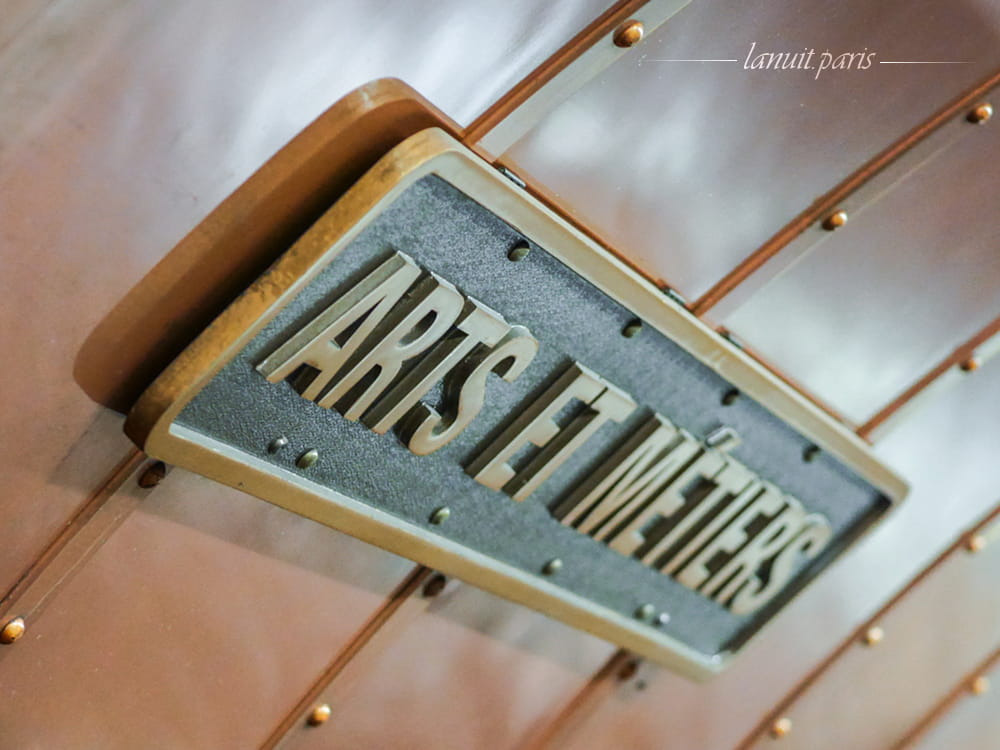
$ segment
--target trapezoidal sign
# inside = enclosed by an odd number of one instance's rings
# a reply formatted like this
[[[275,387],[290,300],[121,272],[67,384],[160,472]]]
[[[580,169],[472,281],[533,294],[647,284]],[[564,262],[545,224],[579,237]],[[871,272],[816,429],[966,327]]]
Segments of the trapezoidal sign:
[[[562,620],[692,677],[703,678],[718,671],[789,599],[906,493],[905,484],[872,456],[866,444],[440,130],[419,132],[394,148],[207,329],[147,390],[130,413],[125,430],[149,455],[217,480]]]

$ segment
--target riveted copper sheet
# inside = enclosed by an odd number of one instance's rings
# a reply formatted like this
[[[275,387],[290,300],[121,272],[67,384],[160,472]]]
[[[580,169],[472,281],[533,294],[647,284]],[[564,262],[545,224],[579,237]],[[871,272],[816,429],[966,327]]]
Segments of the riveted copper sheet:
[[[893,746],[960,681],[1000,644],[1000,590],[995,583],[1000,572],[1000,545],[993,544],[976,555],[960,549],[878,621],[886,636],[877,646],[861,644],[845,653],[815,684],[785,711],[795,727],[782,743],[789,748],[821,750],[847,747],[876,750]],[[852,718],[835,729],[830,724],[831,712]],[[753,748],[770,747],[771,739],[764,736]]]
[[[2,653],[0,720],[5,744],[60,748],[129,747],[214,748],[258,746],[310,682],[413,565],[275,507],[180,470],[172,470],[36,621],[29,622],[28,635]]]
[[[951,2],[946,11],[937,0],[846,1],[820,5],[810,0],[699,0],[679,12],[637,49],[588,84],[504,155],[504,163],[530,176],[653,277],[661,277],[694,301],[822,194],[960,93],[999,67],[997,7],[987,2]],[[875,52],[870,70],[826,71],[816,80],[816,70],[743,70],[752,43],[755,53],[815,50],[814,66],[823,52]],[[961,65],[881,65],[877,61],[968,61]],[[668,59],[722,59],[736,62],[661,62]]]
[[[1000,159],[1000,129],[964,123],[975,131],[945,150],[846,226],[838,230],[795,266],[757,292],[748,302],[724,319],[724,323],[790,375],[860,424],[950,353],[996,318],[1000,305],[1000,258],[996,251],[996,174],[984,166]]]
[[[953,750],[957,748],[974,748],[981,747],[1000,735],[1000,669],[995,667],[984,674],[990,681],[990,690],[982,695],[975,695],[968,689],[939,721],[922,737],[909,746],[919,750]]]
[[[339,747],[399,747],[455,749],[482,748],[513,750],[579,688],[612,652],[610,645],[533,612],[461,584],[446,590],[385,649],[365,665],[363,674],[343,676],[351,682],[349,691],[336,691],[322,699],[332,699],[333,713],[327,725],[315,728],[300,726],[290,732],[282,750]]]

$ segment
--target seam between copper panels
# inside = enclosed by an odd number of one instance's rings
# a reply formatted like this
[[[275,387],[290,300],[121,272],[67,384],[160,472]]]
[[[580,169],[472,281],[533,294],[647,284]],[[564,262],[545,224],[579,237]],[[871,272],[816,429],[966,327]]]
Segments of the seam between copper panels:
[[[977,676],[989,671],[1000,662],[1000,646],[989,655],[989,656],[952,688],[946,696],[934,707],[923,716],[917,723],[897,744],[893,746],[892,750],[901,750],[911,746],[922,737],[948,713],[958,702],[962,697],[970,692],[971,684]]]
[[[619,0],[603,13],[489,107],[467,127],[463,141],[467,145],[473,144],[507,117],[584,52],[645,4],[647,0]]]
[[[26,568],[22,574],[0,600],[0,613],[12,613],[13,609],[47,569],[56,562],[59,556],[123,484],[144,458],[144,454],[137,449],[131,449],[87,497],[71,518],[33,561]],[[96,546],[85,551],[85,559],[96,551]],[[68,568],[78,564],[82,560],[75,558],[69,562]],[[58,581],[59,586],[63,585],[67,579],[63,578]],[[45,598],[51,596],[52,591],[48,591]]]
[[[628,678],[623,675],[623,670],[631,668],[632,672],[637,665],[638,659],[625,650],[618,650],[608,660],[570,699],[549,723],[545,724],[540,730],[532,735],[520,746],[521,750],[541,750],[558,747],[556,741],[561,740],[570,734],[579,722],[587,709],[605,699],[612,691],[617,682]]]
[[[957,537],[952,544],[913,578],[872,616],[856,629],[823,660],[800,681],[753,729],[738,746],[736,750],[748,750],[761,736],[765,735],[776,720],[785,714],[788,709],[849,649],[859,643],[866,632],[935,570],[955,553],[965,548],[971,538],[1000,515],[1000,505],[996,505],[987,515]]]
[[[952,367],[964,363],[973,357],[977,348],[1000,331],[1000,316],[967,341],[958,347],[949,355],[856,430],[858,435],[867,439],[870,434],[917,396]]]
[[[866,163],[847,178],[818,199],[726,275],[692,305],[692,312],[701,317],[715,306],[773,257],[814,224],[836,209],[842,201],[905,154],[935,131],[971,105],[986,92],[1000,83],[1000,70],[954,100]]]
[[[312,705],[369,643],[378,632],[386,625],[402,606],[421,587],[432,571],[426,567],[418,565],[412,570],[344,646],[339,649],[332,660],[293,708],[285,716],[261,746],[261,750],[273,750],[303,721],[306,714]]]

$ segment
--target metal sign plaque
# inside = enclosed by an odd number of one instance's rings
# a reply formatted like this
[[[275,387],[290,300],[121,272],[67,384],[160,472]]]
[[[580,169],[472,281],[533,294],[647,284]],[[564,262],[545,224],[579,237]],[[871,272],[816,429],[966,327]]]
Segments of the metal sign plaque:
[[[712,675],[806,583],[906,493],[905,484],[875,459],[862,441],[438,129],[413,135],[384,157],[162,374],[135,405],[125,429],[150,455],[218,480],[565,621],[693,677]]]

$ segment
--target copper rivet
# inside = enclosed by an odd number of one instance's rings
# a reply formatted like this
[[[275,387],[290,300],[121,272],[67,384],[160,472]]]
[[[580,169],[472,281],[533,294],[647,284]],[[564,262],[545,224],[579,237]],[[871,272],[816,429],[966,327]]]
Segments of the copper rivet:
[[[885,634],[883,629],[878,626],[872,626],[866,630],[863,639],[865,644],[869,646],[875,646],[883,640]]]
[[[639,42],[643,37],[644,33],[644,26],[640,21],[630,20],[622,24],[616,31],[613,39],[615,45],[621,48],[628,48],[633,46]]]
[[[443,574],[436,573],[426,582],[421,592],[425,598],[433,598],[439,595],[443,591],[447,584],[447,579]]]
[[[138,478],[138,486],[144,489],[149,489],[155,487],[165,478],[166,468],[165,464],[160,460],[149,465]]]
[[[279,436],[271,441],[267,448],[268,452],[273,454],[276,453],[289,444],[288,438],[284,436]]]
[[[980,361],[977,357],[973,356],[960,363],[959,368],[965,372],[972,372],[978,369],[981,365]]]
[[[649,620],[655,613],[655,608],[651,603],[647,603],[640,606],[635,612],[635,618],[642,620]]]
[[[26,630],[26,626],[23,617],[15,617],[7,622],[0,631],[0,643],[7,644],[13,643],[21,638],[24,634]]]
[[[562,569],[564,563],[558,558],[554,558],[546,563],[542,570],[545,575],[554,575]]]
[[[520,261],[527,257],[530,252],[530,246],[525,242],[521,241],[514,246],[508,253],[508,259],[514,262]]]
[[[319,458],[319,452],[315,449],[311,449],[301,455],[300,455],[296,462],[297,466],[302,469],[307,469],[316,464]]]
[[[430,523],[436,525],[440,525],[447,521],[451,514],[450,508],[446,507],[440,507],[432,513],[429,519]]]
[[[982,103],[976,107],[968,114],[967,119],[974,124],[982,124],[989,120],[993,114],[993,108],[991,104],[987,103]]]
[[[313,708],[308,719],[309,726],[318,726],[328,721],[331,716],[332,712],[331,706],[328,704],[322,704]]]
[[[643,325],[641,321],[637,319],[634,319],[627,323],[622,330],[622,335],[627,338],[633,338],[641,332]]]
[[[777,738],[781,738],[787,735],[792,730],[792,722],[790,718],[786,717],[782,717],[772,724],[770,732],[772,737]]]
[[[832,231],[845,225],[848,220],[848,215],[844,210],[839,210],[829,216],[824,220],[822,225],[825,230]]]
[[[966,549],[972,553],[977,553],[981,551],[986,547],[987,543],[986,537],[980,534],[975,534],[968,539],[966,543]]]
[[[990,688],[990,679],[984,675],[980,675],[973,680],[970,686],[971,691],[976,695],[981,695],[987,692]]]

